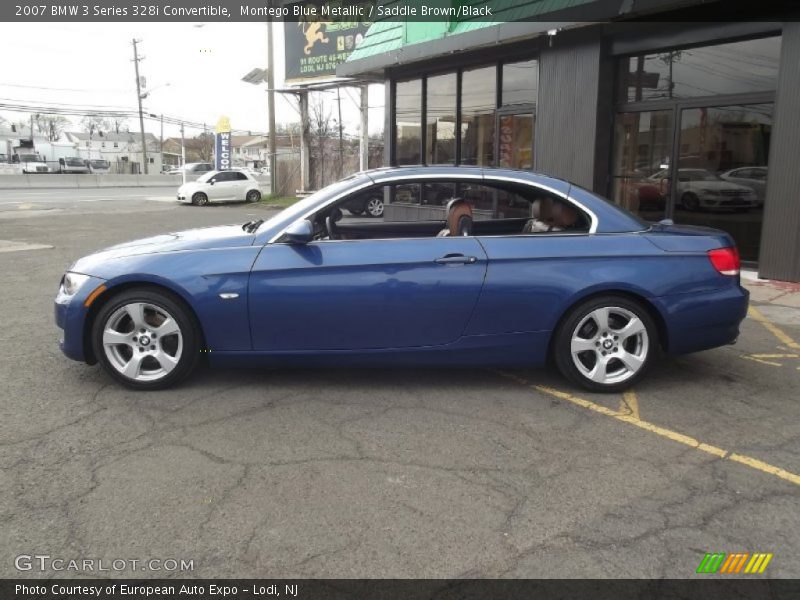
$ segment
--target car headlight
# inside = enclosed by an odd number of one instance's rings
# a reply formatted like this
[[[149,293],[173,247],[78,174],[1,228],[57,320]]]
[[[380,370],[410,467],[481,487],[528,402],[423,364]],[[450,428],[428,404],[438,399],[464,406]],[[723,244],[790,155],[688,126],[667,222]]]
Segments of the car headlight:
[[[63,278],[61,288],[64,295],[69,296],[75,295],[81,287],[91,276],[71,272],[67,272]]]

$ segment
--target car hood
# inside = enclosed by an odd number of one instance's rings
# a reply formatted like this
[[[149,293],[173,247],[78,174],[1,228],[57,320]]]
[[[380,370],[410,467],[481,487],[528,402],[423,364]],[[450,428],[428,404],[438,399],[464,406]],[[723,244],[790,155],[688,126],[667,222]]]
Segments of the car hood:
[[[72,266],[70,270],[91,275],[94,266],[105,261],[137,255],[193,250],[228,248],[247,246],[252,245],[255,238],[254,234],[245,232],[240,224],[193,229],[154,236],[112,246],[104,249],[80,259]]]

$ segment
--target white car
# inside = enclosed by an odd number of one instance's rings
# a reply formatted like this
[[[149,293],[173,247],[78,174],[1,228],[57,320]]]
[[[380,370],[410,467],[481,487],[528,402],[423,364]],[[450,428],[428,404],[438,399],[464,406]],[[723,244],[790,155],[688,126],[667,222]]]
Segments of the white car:
[[[678,172],[677,196],[681,206],[687,210],[694,211],[703,209],[712,210],[716,209],[742,211],[757,207],[757,194],[752,188],[723,180],[717,175],[705,169],[681,168]],[[655,183],[670,177],[668,170],[661,170],[650,177]]]
[[[758,205],[763,207],[765,200],[767,173],[767,167],[763,166],[755,166],[751,167],[744,167],[730,170],[719,175],[723,180],[748,187],[752,189],[756,192]]]
[[[258,202],[261,197],[259,182],[250,174],[242,170],[230,170],[218,171],[214,170],[202,175],[195,181],[188,182],[180,186],[177,193],[178,201],[189,202],[197,206],[203,206],[210,202],[225,201],[235,201]]]

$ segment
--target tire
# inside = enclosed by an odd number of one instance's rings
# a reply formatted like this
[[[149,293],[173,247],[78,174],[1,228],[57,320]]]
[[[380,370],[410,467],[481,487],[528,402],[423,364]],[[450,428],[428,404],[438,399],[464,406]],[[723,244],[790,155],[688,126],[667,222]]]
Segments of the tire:
[[[113,297],[101,308],[92,325],[91,338],[94,354],[106,372],[123,385],[136,390],[153,390],[166,388],[176,384],[189,375],[196,366],[199,360],[202,335],[196,321],[182,300],[168,292],[147,288],[126,290]]]
[[[368,217],[379,218],[383,216],[384,210],[384,203],[382,198],[376,197],[370,197],[365,204],[365,211]]]
[[[260,201],[261,195],[258,190],[251,190],[246,193],[245,201],[248,203],[252,203]]]
[[[208,197],[205,193],[201,192],[196,192],[192,197],[191,201],[193,205],[198,206],[204,206],[208,204]]]
[[[681,200],[683,207],[690,211],[700,211],[700,203],[699,199],[695,193],[687,192],[682,195]]]
[[[604,295],[589,300],[573,308],[565,317],[555,333],[553,348],[553,357],[560,372],[570,381],[588,390],[596,392],[619,392],[632,386],[644,375],[658,351],[659,345],[657,328],[648,311],[640,303],[622,296]],[[608,326],[602,327],[603,315]],[[630,335],[624,335],[627,329]]]

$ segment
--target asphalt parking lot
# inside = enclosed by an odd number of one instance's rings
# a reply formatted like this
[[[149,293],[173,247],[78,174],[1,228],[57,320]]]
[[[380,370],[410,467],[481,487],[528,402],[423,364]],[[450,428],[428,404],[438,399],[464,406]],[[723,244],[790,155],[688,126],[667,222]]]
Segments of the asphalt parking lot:
[[[757,303],[737,345],[661,362],[631,394],[598,396],[575,388],[550,371],[431,370],[203,371],[175,390],[140,394],[119,387],[98,368],[71,362],[59,352],[51,305],[61,273],[75,258],[101,247],[149,234],[204,225],[245,221],[267,212],[258,206],[240,205],[198,208],[144,198],[10,205],[0,212],[0,240],[46,245],[52,248],[0,252],[2,333],[0,447],[0,577],[41,576],[40,572],[17,572],[13,559],[20,554],[42,554],[69,559],[193,559],[191,573],[122,571],[127,576],[283,577],[692,577],[705,552],[769,552],[775,555],[763,577],[800,577],[800,408],[800,310]]]

